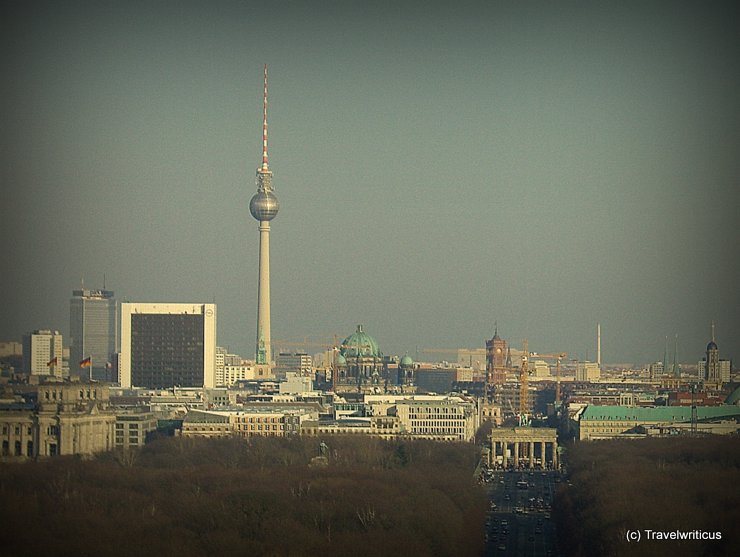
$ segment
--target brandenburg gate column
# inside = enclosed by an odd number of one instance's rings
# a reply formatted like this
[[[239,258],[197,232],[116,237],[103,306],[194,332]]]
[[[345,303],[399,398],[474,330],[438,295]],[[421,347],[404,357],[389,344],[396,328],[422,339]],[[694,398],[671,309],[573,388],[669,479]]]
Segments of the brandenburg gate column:
[[[518,468],[519,462],[519,443],[518,441],[514,441],[514,464],[515,468]]]
[[[546,444],[544,441],[540,442],[541,452],[541,464],[543,469],[547,468],[546,467]]]
[[[532,469],[534,465],[534,450],[535,446],[534,442],[529,442],[528,444],[529,458],[529,468]]]
[[[507,453],[508,443],[507,441],[503,441],[502,443],[501,441],[502,449],[502,453],[503,457],[502,460],[503,468],[506,469],[508,460],[507,457]]]

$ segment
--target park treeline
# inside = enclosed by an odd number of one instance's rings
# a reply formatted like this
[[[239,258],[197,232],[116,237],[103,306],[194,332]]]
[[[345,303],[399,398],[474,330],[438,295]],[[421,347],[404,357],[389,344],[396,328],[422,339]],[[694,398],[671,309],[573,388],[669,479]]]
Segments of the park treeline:
[[[87,461],[67,456],[44,461],[0,465],[0,553],[5,556],[72,555],[115,556],[119,555],[194,556],[261,556],[431,555],[450,556],[482,554],[486,495],[473,480],[478,451],[472,444],[419,441],[387,441],[363,437],[330,438],[319,459],[319,440],[306,438],[198,439],[178,438],[160,439],[135,452],[108,453]]]
[[[555,498],[554,512],[560,546],[563,554],[571,557],[602,556],[645,556],[668,555],[672,557],[691,556],[737,555],[740,523],[740,438],[733,436],[714,436],[702,438],[665,438],[599,441],[579,443],[568,449],[568,476],[572,486],[562,485]],[[720,533],[722,540],[650,540],[648,530],[663,532],[695,532]],[[640,541],[627,541],[627,536],[639,531]]]

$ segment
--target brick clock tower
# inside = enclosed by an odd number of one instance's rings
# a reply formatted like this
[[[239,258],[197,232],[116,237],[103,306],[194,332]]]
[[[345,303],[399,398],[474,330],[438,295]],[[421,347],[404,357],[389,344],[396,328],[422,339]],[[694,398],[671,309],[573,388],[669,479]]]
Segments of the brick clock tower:
[[[499,385],[505,383],[506,375],[507,342],[499,337],[496,326],[493,338],[486,342],[487,360],[486,371],[487,383]]]

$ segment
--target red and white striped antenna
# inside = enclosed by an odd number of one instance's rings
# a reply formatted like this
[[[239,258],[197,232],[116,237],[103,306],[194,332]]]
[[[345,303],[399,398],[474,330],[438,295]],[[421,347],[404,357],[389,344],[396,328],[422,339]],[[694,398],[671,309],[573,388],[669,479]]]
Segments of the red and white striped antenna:
[[[269,171],[268,160],[268,140],[267,117],[268,87],[268,72],[267,63],[264,66],[264,86],[263,109],[263,149],[261,171]]]

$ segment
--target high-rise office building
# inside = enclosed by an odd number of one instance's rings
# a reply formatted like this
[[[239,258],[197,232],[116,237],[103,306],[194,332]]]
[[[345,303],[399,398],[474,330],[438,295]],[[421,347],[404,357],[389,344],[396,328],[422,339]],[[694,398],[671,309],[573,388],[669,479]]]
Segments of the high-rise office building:
[[[120,383],[123,388],[138,387],[150,388],[195,387],[213,388],[215,384],[216,352],[216,304],[156,303],[122,303],[121,308],[121,330]]]
[[[59,331],[45,330],[37,330],[23,336],[23,371],[30,375],[43,375],[61,377],[63,373],[63,339]]]
[[[83,289],[73,290],[73,296],[70,301],[70,359],[69,366],[71,375],[83,376],[98,380],[115,380],[115,377],[110,377],[109,371],[112,367],[113,356],[118,350],[118,304],[114,297],[114,291]],[[80,362],[89,358],[90,364],[89,368],[80,368]]]

